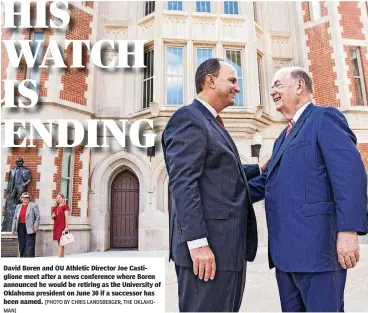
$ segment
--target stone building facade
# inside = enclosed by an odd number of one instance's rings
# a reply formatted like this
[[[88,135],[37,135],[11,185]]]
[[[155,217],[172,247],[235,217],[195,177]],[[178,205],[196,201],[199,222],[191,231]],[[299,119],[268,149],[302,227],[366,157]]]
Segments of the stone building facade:
[[[261,2],[221,1],[147,1],[71,1],[68,6],[71,19],[67,32],[39,29],[14,31],[2,29],[2,39],[44,40],[44,52],[50,39],[62,43],[66,39],[98,41],[103,39],[118,40],[145,40],[145,69],[103,69],[93,66],[86,51],[82,52],[85,69],[28,69],[23,61],[17,71],[10,66],[5,52],[1,55],[1,78],[22,80],[31,77],[38,81],[39,104],[33,109],[11,111],[3,109],[3,119],[19,119],[20,113],[27,114],[27,119],[112,120],[125,119],[131,122],[141,119],[152,119],[156,136],[154,156],[147,156],[147,149],[138,148],[128,142],[124,149],[112,137],[107,148],[90,148],[83,145],[72,148],[48,148],[39,137],[32,148],[2,148],[1,161],[2,174],[1,191],[5,189],[8,173],[18,156],[22,156],[33,177],[29,190],[33,199],[39,206],[41,213],[41,224],[37,240],[36,255],[45,256],[56,254],[57,245],[52,240],[51,201],[59,191],[66,193],[71,210],[70,227],[77,239],[75,244],[67,247],[66,253],[79,253],[93,251],[104,251],[111,248],[168,249],[168,225],[170,205],[167,175],[160,143],[162,131],[171,115],[181,106],[190,103],[195,96],[194,76],[198,64],[209,57],[220,57],[228,60],[236,67],[242,92],[237,97],[235,106],[226,109],[221,115],[226,127],[234,139],[243,163],[254,163],[258,161],[251,153],[251,145],[256,141],[262,144],[259,160],[263,162],[270,157],[274,141],[286,125],[284,118],[277,112],[269,94],[269,88],[274,72],[285,66],[302,66],[311,72],[315,87],[316,104],[336,107],[344,113],[358,139],[358,146],[368,173],[368,9],[365,1]],[[267,245],[267,233],[263,202],[256,205],[259,224],[260,245]],[[106,64],[117,56],[117,51],[105,48],[102,53]],[[71,65],[71,48],[65,51],[66,64]],[[1,95],[3,101],[5,92],[2,86]],[[32,16],[37,12],[31,7]],[[73,140],[73,128],[69,132]]]

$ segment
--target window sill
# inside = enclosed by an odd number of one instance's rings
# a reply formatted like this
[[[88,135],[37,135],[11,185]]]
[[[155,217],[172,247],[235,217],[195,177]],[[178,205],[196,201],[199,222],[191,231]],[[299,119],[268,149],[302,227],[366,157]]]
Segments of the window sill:
[[[222,13],[224,14],[220,14],[220,18],[223,19],[229,20],[246,21],[246,20],[245,16],[244,16],[237,14],[226,14]]]
[[[187,11],[173,10],[164,9],[163,12],[164,15],[175,16],[184,16],[188,17],[189,15],[189,13]]]
[[[194,17],[202,18],[206,18],[217,19],[217,14],[215,14],[211,12],[192,12],[191,16],[192,15]]]

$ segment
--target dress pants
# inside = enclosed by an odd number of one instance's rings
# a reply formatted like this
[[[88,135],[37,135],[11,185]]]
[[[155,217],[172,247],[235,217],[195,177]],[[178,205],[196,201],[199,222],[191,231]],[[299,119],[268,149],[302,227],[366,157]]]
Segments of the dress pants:
[[[284,272],[276,269],[276,277],[278,285],[282,311],[285,312],[344,312],[344,291],[347,271],[343,269],[334,271],[309,273]]]
[[[216,271],[215,279],[206,281],[201,280],[193,273],[193,269],[185,267],[175,266],[178,282],[179,308],[180,312],[238,312],[241,305],[244,289],[246,277],[246,262],[242,270],[237,272],[227,271]]]
[[[27,258],[35,257],[35,245],[36,233],[28,234],[27,235],[26,226],[24,223],[19,223],[18,226],[18,235],[19,251],[20,257],[29,257]]]

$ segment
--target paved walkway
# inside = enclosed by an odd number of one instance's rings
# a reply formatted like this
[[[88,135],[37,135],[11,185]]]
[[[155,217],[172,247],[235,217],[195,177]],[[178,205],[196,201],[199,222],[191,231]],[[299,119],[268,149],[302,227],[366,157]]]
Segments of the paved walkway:
[[[244,296],[241,311],[246,312],[280,312],[281,310],[279,302],[278,293],[274,272],[268,269],[267,252],[266,247],[259,248],[255,262],[249,263],[247,273],[247,282]],[[345,295],[345,310],[348,312],[368,312],[368,245],[361,245],[361,260],[355,269],[349,270]],[[173,263],[167,260],[168,251],[107,251],[105,252],[94,252],[83,254],[68,255],[67,257],[143,257],[166,257],[166,312],[178,312],[177,301],[177,282]]]

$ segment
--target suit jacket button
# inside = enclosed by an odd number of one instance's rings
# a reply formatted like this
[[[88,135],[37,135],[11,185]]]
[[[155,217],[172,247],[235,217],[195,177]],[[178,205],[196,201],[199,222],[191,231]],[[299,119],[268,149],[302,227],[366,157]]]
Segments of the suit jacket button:
[[[269,192],[270,190],[270,188],[268,187],[266,187],[266,191]]]

